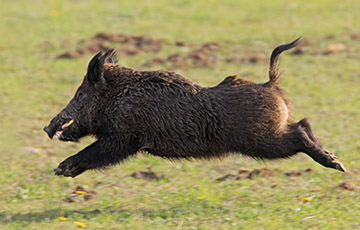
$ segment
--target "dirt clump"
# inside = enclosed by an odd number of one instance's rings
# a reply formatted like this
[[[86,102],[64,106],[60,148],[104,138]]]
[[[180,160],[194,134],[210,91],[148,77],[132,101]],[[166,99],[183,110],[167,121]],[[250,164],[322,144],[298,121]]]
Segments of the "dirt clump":
[[[197,66],[206,67],[212,66],[218,63],[219,62],[217,57],[216,56],[216,52],[220,52],[220,45],[217,43],[205,43],[198,49],[191,51],[187,56],[193,66]]]
[[[221,177],[216,179],[217,182],[220,182],[228,180],[238,180],[243,179],[240,175],[232,174],[227,174]]]
[[[127,56],[142,55],[148,53],[156,53],[164,49],[164,45],[181,48],[183,52],[174,52],[164,57],[156,57],[146,61],[142,65],[142,67],[150,68],[156,66],[163,68],[175,69],[182,68],[206,68],[225,63],[256,64],[268,64],[268,55],[257,51],[245,51],[243,55],[239,54],[239,48],[233,43],[222,46],[216,42],[210,42],[196,45],[187,43],[179,40],[172,43],[160,38],[156,38],[146,35],[128,35],[120,33],[106,33],[102,32],[95,34],[92,38],[80,40],[74,49],[65,51],[59,54],[56,58],[71,59],[80,58],[86,55],[94,54],[100,51],[107,51],[116,46],[116,51],[119,56]],[[336,43],[330,44],[321,49],[314,49],[313,44],[309,39],[303,39],[301,43],[290,53],[293,55],[302,55],[306,54],[315,55],[327,55],[340,53],[349,50],[343,43]],[[347,35],[347,39],[360,40],[360,34],[353,34]],[[324,39],[336,39],[335,35],[331,34],[324,37]]]
[[[83,188],[85,187],[78,185],[80,186],[76,186],[72,193],[67,197],[66,197],[64,201],[68,203],[78,202],[82,200],[87,201],[96,197],[97,193],[95,190],[90,190],[88,191]]]
[[[85,55],[90,54],[96,53],[100,51],[104,51],[110,49],[110,46],[108,46],[103,43],[94,43],[90,44],[87,44],[80,46],[75,50],[72,50],[66,51],[57,56],[57,58],[64,58],[66,59],[79,58]]]
[[[86,55],[94,54],[100,51],[104,52],[111,49],[113,47],[117,47],[116,51],[119,56],[127,56],[142,55],[151,52],[156,53],[162,50],[165,45],[182,48],[184,52],[175,52],[163,57],[156,57],[147,61],[141,65],[144,67],[148,67],[159,66],[163,68],[168,68],[172,69],[179,68],[205,68],[224,63],[244,63],[249,64],[268,63],[268,59],[267,55],[259,53],[247,52],[245,56],[231,54],[238,52],[235,47],[236,46],[222,47],[218,42],[209,42],[197,45],[187,43],[183,41],[176,41],[172,44],[164,39],[154,38],[147,35],[133,35],[105,33],[96,33],[92,38],[80,40],[74,49],[65,51],[56,56],[57,59],[71,59],[80,58]]]
[[[98,42],[102,42],[106,41],[114,43],[118,43],[123,44],[129,46],[129,45],[138,50],[145,51],[152,51],[157,52],[161,50],[162,44],[166,41],[163,39],[158,39],[145,35],[139,35],[139,36],[120,34],[114,34],[98,33],[93,39],[93,40],[97,40]]]
[[[308,168],[304,170],[291,170],[287,172],[284,173],[285,176],[290,177],[297,177],[303,175],[305,173],[313,173],[313,170],[310,168]]]
[[[175,46],[183,47],[186,46],[186,43],[182,41],[176,41],[175,44]]]
[[[89,191],[83,196],[84,200],[87,200],[85,201],[92,199],[94,199],[96,197],[97,193],[95,190],[91,190]]]
[[[234,180],[249,179],[253,179],[254,177],[261,176],[261,177],[274,176],[278,174],[278,171],[265,168],[251,170],[242,168],[238,170],[237,174],[227,174],[224,176],[217,179],[216,180],[217,182],[221,182],[227,180]]]
[[[217,43],[211,42],[213,43],[207,43],[203,44],[200,48],[190,50],[187,54],[175,53],[171,54],[164,58],[158,58],[158,57],[148,61],[143,64],[144,67],[151,67],[155,65],[167,66],[171,68],[181,68],[204,67],[209,67],[220,63],[220,61],[216,54],[220,51],[220,45]],[[179,41],[174,44],[180,46],[185,46],[185,43],[180,43]]]
[[[346,181],[344,182],[339,185],[338,186],[338,187],[346,190],[353,191],[357,188],[354,187],[356,186],[351,183],[347,181]]]
[[[325,40],[326,39],[330,40],[335,39],[336,36],[333,34],[329,34],[325,36]]]
[[[252,171],[251,170],[243,168],[240,168],[237,173],[238,174],[227,174],[224,176],[216,179],[217,182],[221,182],[227,180],[238,180],[247,178],[248,174]]]
[[[267,56],[263,54],[258,53],[256,54],[252,54],[246,57],[239,56],[235,56],[228,58],[225,59],[225,62],[230,63],[244,63],[253,64],[262,63],[266,63],[268,62],[268,58]]]
[[[147,168],[147,171],[137,171],[131,174],[130,176],[137,179],[142,179],[149,180],[154,180],[159,181],[159,180],[164,178],[164,176],[163,175],[159,175],[152,171],[151,167]]]
[[[353,170],[349,170],[348,173],[348,174],[355,175],[359,175],[360,174],[360,170],[356,169],[351,169]]]
[[[157,57],[144,63],[142,66],[145,67],[159,66],[171,68],[191,68],[198,67],[202,68],[211,67],[224,63],[242,63],[249,64],[268,63],[268,58],[266,55],[259,53],[252,54],[248,54],[244,57],[239,55],[228,57],[223,57],[224,55],[222,51],[226,48],[220,46],[220,44],[215,42],[211,42],[203,44],[198,48],[194,48],[184,54],[178,53],[173,53],[164,58]],[[178,46],[186,46],[185,43],[176,42],[175,45]]]
[[[346,47],[343,43],[333,43],[335,44],[331,44],[327,45],[326,49],[323,52],[324,55],[327,55],[335,53],[339,53],[345,51]]]
[[[352,40],[360,40],[360,33],[353,33],[355,34],[351,34],[350,37]]]
[[[248,174],[247,178],[252,179],[257,176],[259,176],[264,177],[277,175],[279,173],[275,170],[273,170],[265,168],[260,168],[262,169],[255,169]]]
[[[76,49],[72,50],[66,51],[58,55],[57,58],[79,58],[86,55],[96,53],[100,51],[107,51],[112,47],[114,42],[121,45],[117,50],[118,55],[123,56],[131,56],[141,54],[147,52],[156,52],[160,51],[162,46],[166,41],[163,39],[158,39],[145,35],[141,35],[137,36],[133,35],[117,34],[102,33],[98,33],[93,37],[89,39],[85,40],[81,40],[78,44]]]

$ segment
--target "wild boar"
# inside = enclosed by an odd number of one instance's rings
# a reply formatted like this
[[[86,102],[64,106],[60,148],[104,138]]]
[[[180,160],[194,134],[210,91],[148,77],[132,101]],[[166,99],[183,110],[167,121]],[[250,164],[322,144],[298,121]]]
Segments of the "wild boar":
[[[78,153],[66,159],[54,170],[56,175],[75,177],[87,170],[103,168],[116,164],[141,151],[160,157],[174,159],[184,159],[197,158],[206,159],[240,153],[258,159],[277,159],[290,157],[301,151],[322,165],[346,172],[345,166],[332,154],[323,149],[307,118],[295,123],[292,117],[290,102],[278,85],[280,75],[277,68],[278,57],[284,51],[294,47],[299,43],[300,37],[293,42],[279,46],[273,50],[270,60],[269,82],[258,84],[232,76],[227,77],[215,87],[203,87],[174,72],[164,71],[143,71],[116,65],[116,53],[112,49],[105,53],[100,52],[93,57],[88,66],[87,72],[82,83],[69,103],[44,129],[50,138],[57,138],[62,141],[77,141],[84,136],[91,135],[95,137],[96,141]]]

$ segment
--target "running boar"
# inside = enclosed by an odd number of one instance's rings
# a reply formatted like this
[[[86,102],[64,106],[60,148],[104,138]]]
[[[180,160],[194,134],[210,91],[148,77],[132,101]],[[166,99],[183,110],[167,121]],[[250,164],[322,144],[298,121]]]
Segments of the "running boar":
[[[279,46],[273,50],[270,60],[269,82],[259,84],[230,76],[214,87],[203,87],[173,72],[165,71],[141,71],[117,65],[115,52],[111,50],[105,53],[99,52],[89,63],[87,73],[73,98],[69,103],[44,129],[50,138],[57,138],[62,141],[77,141],[84,136],[91,135],[95,137],[96,141],[78,153],[66,159],[54,170],[56,175],[75,177],[87,170],[103,168],[119,163],[141,151],[160,157],[174,159],[188,159],[193,158],[208,159],[235,153],[240,153],[258,159],[277,159],[290,157],[301,151],[322,165],[346,172],[345,168],[334,155],[323,149],[307,118],[295,123],[292,118],[289,101],[278,85],[279,75],[276,64],[280,53],[296,46],[299,42],[299,38],[292,42]]]

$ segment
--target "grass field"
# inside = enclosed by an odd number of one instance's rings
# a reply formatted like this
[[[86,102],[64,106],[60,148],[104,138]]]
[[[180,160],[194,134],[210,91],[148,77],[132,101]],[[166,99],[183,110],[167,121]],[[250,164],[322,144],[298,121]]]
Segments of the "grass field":
[[[360,2],[355,0],[334,1],[330,0],[307,1],[285,0],[259,1],[213,0],[186,1],[144,0],[124,1],[16,0],[2,0],[0,4],[0,220],[0,229],[79,229],[75,222],[84,223],[88,229],[360,229],[360,42]],[[147,35],[168,41],[159,52],[145,52],[134,56],[119,55],[119,64],[141,69],[143,63],[155,57],[165,57],[175,52],[184,53],[207,42],[216,42],[220,47],[217,57],[222,60],[235,55],[244,58],[255,53],[268,56],[275,46],[292,40],[301,35],[309,44],[300,55],[291,55],[289,51],[282,56],[283,86],[294,104],[296,119],[309,118],[324,147],[336,154],[349,170],[347,174],[320,166],[303,153],[287,160],[260,162],[239,156],[213,161],[173,162],[141,154],[125,163],[103,172],[87,172],[74,179],[55,177],[52,170],[64,159],[80,150],[94,140],[87,138],[77,144],[58,142],[48,139],[42,129],[56,113],[65,106],[82,80],[92,54],[73,59],[56,59],[57,55],[68,50],[75,50],[81,40],[90,38],[99,32]],[[173,67],[156,66],[152,68],[170,68],[205,86],[215,85],[228,75],[235,74],[256,82],[267,82],[268,63],[264,61],[250,62],[221,62],[207,67]],[[130,177],[136,171],[146,171],[148,167],[159,176],[159,181]],[[81,194],[72,194],[78,185],[85,190],[97,192],[87,202]],[[261,168],[259,175],[247,178],[246,173],[238,174],[239,169],[251,171]],[[234,176],[224,181],[216,180],[228,174],[240,175],[237,181]],[[182,47],[172,46],[178,40],[192,45]],[[302,175],[285,175],[294,169]]]

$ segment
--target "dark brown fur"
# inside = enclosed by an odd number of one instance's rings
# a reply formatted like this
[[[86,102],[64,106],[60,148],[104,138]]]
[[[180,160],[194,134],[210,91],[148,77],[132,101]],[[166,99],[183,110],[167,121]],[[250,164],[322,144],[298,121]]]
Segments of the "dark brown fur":
[[[293,42],[277,47],[271,57],[269,76],[270,80],[266,83],[260,84],[230,76],[214,87],[202,87],[174,72],[162,71],[140,71],[114,64],[114,53],[111,51],[104,54],[98,53],[89,64],[88,71],[74,98],[64,110],[56,116],[45,130],[51,138],[60,130],[60,140],[75,141],[86,135],[94,135],[98,140],[77,154],[65,160],[55,170],[56,174],[74,177],[89,169],[103,168],[117,163],[142,150],[156,156],[175,159],[184,158],[208,158],[224,156],[230,153],[241,153],[259,159],[276,159],[289,157],[299,152],[304,152],[322,165],[344,171],[345,169],[335,156],[323,149],[314,134],[308,121],[304,119],[296,123],[292,119],[289,100],[278,86],[279,75],[277,71],[276,63],[280,53],[297,45],[299,38]],[[61,127],[70,120],[75,120],[69,127]]]

